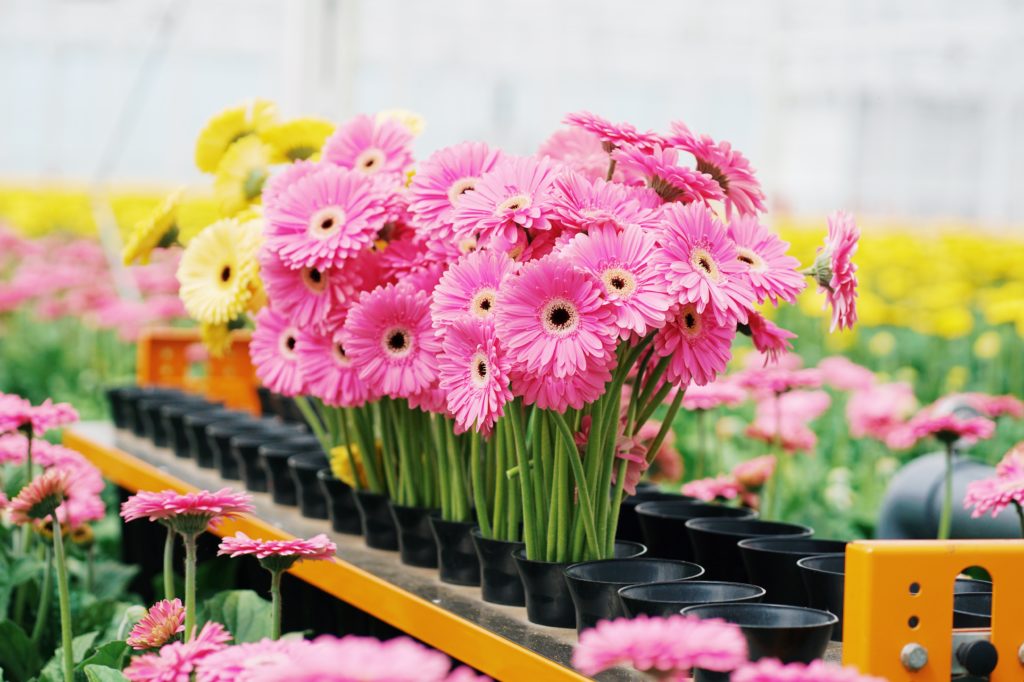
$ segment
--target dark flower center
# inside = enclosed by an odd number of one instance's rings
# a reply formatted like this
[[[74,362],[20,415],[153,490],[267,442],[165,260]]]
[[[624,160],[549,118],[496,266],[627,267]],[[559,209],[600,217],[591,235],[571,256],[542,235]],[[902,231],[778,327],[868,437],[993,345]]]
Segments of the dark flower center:
[[[399,330],[391,333],[388,337],[387,343],[389,348],[394,351],[402,351],[407,345],[407,337],[405,332]]]
[[[225,265],[220,273],[220,277],[221,281],[226,283],[230,280],[232,272],[230,265]]]
[[[722,170],[717,166],[707,161],[698,159],[697,162],[697,170],[711,176],[720,186],[723,192],[728,192],[729,186],[729,180]]]
[[[548,318],[550,323],[559,328],[563,328],[568,324],[572,317],[572,313],[567,308],[560,306],[551,309]]]
[[[491,306],[491,302],[489,298],[484,298],[479,305],[482,310],[486,311],[490,310]]]
[[[322,230],[327,230],[331,229],[334,225],[334,219],[331,217],[327,217],[321,221],[320,226]]]
[[[611,285],[616,289],[620,290],[625,288],[626,284],[625,280],[621,277],[616,276],[611,278]]]
[[[685,314],[684,320],[685,324],[688,329],[693,329],[696,325],[696,317],[691,311]]]
[[[750,257],[746,255],[739,255],[738,260],[745,263],[749,265],[753,265],[754,264],[754,260]]]
[[[309,277],[312,282],[319,284],[322,280],[322,276],[320,272],[316,268],[312,268],[309,272]]]
[[[487,377],[487,364],[483,361],[479,361],[477,364],[477,372],[480,377]]]
[[[702,257],[698,259],[698,265],[708,273],[710,274],[712,270],[711,269],[711,265],[707,258]]]
[[[294,350],[296,345],[296,340],[294,336],[289,335],[286,340],[286,347],[290,350]]]

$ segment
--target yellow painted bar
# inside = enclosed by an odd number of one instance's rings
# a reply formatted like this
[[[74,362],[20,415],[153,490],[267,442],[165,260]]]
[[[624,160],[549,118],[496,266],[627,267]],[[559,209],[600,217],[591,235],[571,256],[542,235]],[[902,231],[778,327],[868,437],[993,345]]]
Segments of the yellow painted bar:
[[[332,562],[305,562],[297,564],[290,572],[308,583],[378,618],[498,680],[579,681],[587,679],[569,668],[474,624],[336,557]],[[196,488],[118,449],[98,443],[70,429],[64,433],[64,444],[80,452],[101,470],[106,478],[129,491],[170,489],[180,492],[191,492]],[[238,519],[225,521],[213,531],[220,536],[233,535],[237,530],[261,539],[292,539],[287,533],[253,516],[245,516]]]

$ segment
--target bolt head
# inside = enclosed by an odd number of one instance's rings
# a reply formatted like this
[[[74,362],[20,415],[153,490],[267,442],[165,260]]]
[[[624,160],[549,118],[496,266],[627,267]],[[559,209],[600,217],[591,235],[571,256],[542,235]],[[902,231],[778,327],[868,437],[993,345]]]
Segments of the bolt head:
[[[900,655],[901,662],[906,669],[913,672],[920,670],[928,663],[928,654],[926,648],[917,643],[909,643],[902,648]]]

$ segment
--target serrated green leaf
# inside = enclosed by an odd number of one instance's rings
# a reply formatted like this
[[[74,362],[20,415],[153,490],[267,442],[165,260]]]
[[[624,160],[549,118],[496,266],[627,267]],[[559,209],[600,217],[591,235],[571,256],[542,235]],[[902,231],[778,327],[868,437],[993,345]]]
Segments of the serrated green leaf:
[[[203,615],[205,620],[218,622],[224,625],[232,635],[235,643],[255,642],[271,636],[271,603],[250,590],[223,591],[203,604]]]

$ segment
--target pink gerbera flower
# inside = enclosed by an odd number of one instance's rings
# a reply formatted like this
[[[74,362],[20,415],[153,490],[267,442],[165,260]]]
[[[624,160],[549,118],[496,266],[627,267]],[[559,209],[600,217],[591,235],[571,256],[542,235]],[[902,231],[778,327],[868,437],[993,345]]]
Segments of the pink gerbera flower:
[[[580,128],[571,127],[556,131],[539,146],[537,153],[538,158],[546,156],[589,179],[606,179],[610,161],[599,137]],[[613,179],[621,180],[623,175],[620,170],[613,173]]]
[[[256,327],[249,346],[249,352],[257,374],[263,385],[272,391],[281,395],[292,396],[302,393],[305,385],[296,350],[299,334],[298,326],[292,324],[282,315],[267,307],[260,311],[256,318]]]
[[[406,126],[393,119],[378,119],[365,115],[359,115],[338,128],[325,142],[322,154],[324,161],[367,175],[386,174],[402,174],[411,167],[413,160],[411,145],[413,137]]]
[[[611,379],[610,367],[615,356],[610,350],[608,356],[602,361],[590,361],[585,372],[580,372],[562,377],[557,377],[545,372],[536,373],[514,368],[511,373],[513,394],[523,398],[524,404],[563,413],[570,407],[578,410],[597,399],[604,393],[607,384]]]
[[[76,422],[79,416],[76,410],[69,403],[54,403],[49,399],[36,406],[32,406],[29,401],[16,395],[0,393],[0,434],[21,429],[31,428],[34,434],[38,436],[44,435],[46,431]]]
[[[437,334],[443,334],[447,325],[465,317],[480,320],[492,319],[499,290],[516,269],[515,263],[506,254],[492,251],[476,251],[461,258],[442,275],[434,292],[431,303],[431,315]]]
[[[748,663],[734,672],[732,676],[732,682],[886,682],[883,678],[861,674],[857,669],[851,666],[845,667],[820,660],[813,661],[809,664],[796,663],[784,664],[775,659],[762,659],[755,663]]]
[[[632,124],[626,123],[615,124],[595,114],[585,111],[567,114],[563,123],[580,128],[598,137],[603,144],[606,152],[610,152],[623,145],[628,145],[641,149],[648,150],[663,143],[660,137],[652,131],[640,132]]]
[[[322,334],[313,330],[300,332],[296,346],[301,374],[304,378],[307,391],[329,405],[345,407],[358,406],[364,404],[371,394],[369,387],[359,376],[358,371],[345,349],[342,329],[330,333]]]
[[[763,455],[738,464],[733,468],[731,475],[744,489],[756,491],[762,487],[773,474],[776,468],[777,460],[774,455]]]
[[[619,183],[607,182],[602,179],[589,179],[578,173],[569,171],[555,181],[556,192],[553,201],[553,210],[559,221],[565,226],[574,230],[585,231],[597,227],[611,227],[621,229],[628,225],[647,227],[653,226],[657,213],[656,208],[660,203],[657,196],[647,190],[630,187]]]
[[[497,297],[496,326],[504,348],[527,372],[535,374],[553,374],[557,379],[585,372],[590,364],[603,362],[615,343],[618,335],[614,310],[605,301],[600,283],[592,276],[577,269],[569,262],[551,256],[525,264],[517,276],[510,278]]]
[[[670,311],[666,325],[658,332],[654,339],[655,350],[659,357],[671,357],[666,376],[669,381],[679,385],[685,385],[691,382],[697,385],[703,385],[713,381],[718,374],[724,372],[731,355],[731,345],[735,337],[736,329],[734,324],[720,324],[709,309],[701,313],[693,303],[675,307]]]
[[[1002,395],[998,396],[975,392],[960,394],[953,397],[963,400],[970,407],[983,415],[993,419],[1003,416],[1019,419],[1024,418],[1024,402],[1012,395]]]
[[[747,658],[746,641],[738,626],[716,619],[701,620],[697,618],[679,615],[656,619],[642,614],[633,620],[623,618],[599,622],[597,626],[581,633],[572,660],[573,666],[586,675],[592,676],[620,665],[626,664],[641,672],[648,673],[660,679],[681,681],[688,678],[690,669],[694,667],[712,671],[728,672],[743,664]]]
[[[856,302],[858,281],[856,275],[857,267],[851,260],[857,249],[860,233],[851,215],[838,210],[828,217],[829,230],[824,247],[820,249],[813,265],[808,270],[826,296],[826,307],[832,306],[832,319],[830,330],[852,328],[857,320]]]
[[[820,391],[794,391],[766,396],[757,404],[754,421],[747,427],[746,434],[750,437],[774,445],[780,445],[786,452],[807,451],[813,449],[817,442],[817,437],[807,424],[822,415],[832,402],[827,392]]]
[[[875,383],[876,379],[874,373],[867,368],[857,364],[842,356],[831,356],[823,359],[818,363],[818,369],[822,372],[823,382],[837,390],[844,391],[860,391],[870,389]]]
[[[126,641],[129,646],[137,650],[142,650],[162,647],[177,634],[184,631],[185,609],[180,599],[159,601],[149,608],[146,614],[132,629]]]
[[[131,682],[189,682],[199,663],[208,656],[224,649],[231,636],[218,622],[207,622],[197,636],[187,642],[174,642],[165,645],[156,653],[148,654],[134,658],[123,673]]]
[[[681,489],[682,494],[709,502],[717,500],[732,500],[739,496],[743,491],[737,480],[731,475],[719,475],[721,476],[694,480],[684,484]]]
[[[735,243],[737,258],[746,268],[746,274],[759,303],[769,300],[777,306],[780,299],[795,303],[796,296],[806,288],[806,279],[797,269],[799,261],[786,253],[790,246],[756,220],[754,216],[743,216],[730,221],[727,234]]]
[[[345,323],[346,350],[353,361],[362,380],[374,389],[395,398],[407,397],[428,387],[437,379],[436,358],[440,350],[440,343],[434,336],[429,313],[430,298],[425,292],[390,284],[361,295],[358,302],[350,310]]]
[[[425,238],[432,239],[451,237],[454,211],[466,192],[474,190],[480,177],[492,170],[501,156],[500,150],[490,148],[482,142],[465,142],[438,150],[419,166],[409,189],[410,201],[409,207],[418,230]]]
[[[577,235],[561,252],[562,257],[594,275],[602,284],[607,300],[611,302],[622,338],[627,338],[632,331],[641,336],[664,325],[667,311],[673,302],[665,292],[663,280],[657,274],[652,264],[655,247],[654,238],[637,226],[628,226],[620,231],[609,226],[592,228],[589,233]]]
[[[626,172],[637,174],[646,179],[647,183],[664,202],[702,203],[723,198],[721,189],[712,177],[691,168],[679,165],[678,152],[674,149],[657,146],[650,150],[644,150],[625,145],[612,153],[612,159]]]
[[[905,450],[924,438],[934,437],[944,443],[950,443],[963,439],[969,442],[990,439],[995,433],[995,423],[985,417],[975,417],[963,418],[954,414],[937,414],[932,410],[925,408],[904,425],[890,433],[886,443],[891,447]]]
[[[323,168],[325,164],[303,160],[298,160],[288,165],[282,170],[265,181],[262,190],[262,202],[264,206],[273,202],[296,181]]]
[[[893,431],[902,426],[917,404],[913,389],[910,384],[903,382],[878,384],[854,392],[847,401],[846,414],[851,435],[855,438],[871,437],[877,440],[885,442]]]
[[[279,640],[263,639],[256,642],[238,644],[206,656],[198,663],[195,682],[250,682],[259,671],[266,667],[278,665],[287,665],[300,650],[311,645],[307,640]]]
[[[699,313],[709,306],[718,320],[723,323],[731,319],[744,324],[747,320],[747,312],[754,304],[754,293],[746,277],[744,264],[738,260],[734,244],[728,237],[725,229],[705,205],[693,204],[688,206],[670,205],[663,210],[658,239],[662,247],[655,265],[664,278],[670,294],[678,299],[679,303],[695,303]]]
[[[743,403],[747,397],[746,391],[734,381],[728,377],[723,376],[712,382],[702,385],[693,385],[687,386],[681,403],[682,408],[689,410],[709,410],[724,406],[735,407]]]
[[[350,268],[339,269],[331,268],[323,270],[313,267],[292,268],[284,264],[275,253],[264,249],[260,257],[261,265],[260,274],[275,309],[286,312],[289,319],[299,328],[306,328],[311,326],[322,327],[330,318],[343,310],[354,295],[360,281]]]
[[[180,493],[170,490],[158,492],[142,491],[130,497],[122,504],[121,515],[126,522],[144,518],[165,523],[180,533],[188,535],[198,533],[226,518],[233,518],[253,511],[250,495],[225,488],[214,492],[202,491],[190,493]]]
[[[740,153],[732,149],[728,142],[716,142],[707,135],[695,136],[682,122],[676,122],[671,125],[673,134],[669,139],[669,143],[690,153],[697,159],[697,170],[710,176],[718,183],[724,195],[724,204],[727,217],[730,217],[734,209],[741,215],[752,215],[759,211],[765,211],[764,200],[765,196],[747,159]]]
[[[326,166],[296,180],[265,206],[267,248],[278,255],[282,262],[292,268],[316,268],[321,271],[343,265],[344,261],[370,246],[386,222],[384,198],[372,180],[358,173],[333,166]]]
[[[52,468],[39,475],[23,488],[7,507],[11,522],[21,525],[44,519],[54,513],[59,506],[64,502],[68,486],[69,472],[59,468]]]
[[[735,375],[735,380],[743,387],[757,394],[778,394],[797,389],[819,388],[822,384],[822,375],[819,369],[790,369],[780,366],[775,367],[755,367],[743,370]]]
[[[15,464],[22,463],[25,459],[27,448],[27,437],[19,433],[9,433],[4,435],[0,435],[0,464],[10,463]]]
[[[1018,514],[1024,518],[1024,460],[1024,442],[1020,442],[1010,449],[996,467],[996,477],[970,482],[964,499],[964,509],[974,507],[972,517],[977,518],[990,511],[993,519],[1011,504],[1015,505]]]
[[[501,159],[491,171],[480,177],[473,191],[463,195],[454,213],[456,241],[471,239],[481,246],[492,245],[506,249],[516,244],[523,230],[531,232],[549,230],[551,226],[553,189],[556,172],[556,164],[546,159],[507,156]]]
[[[765,363],[778,363],[780,356],[792,350],[790,340],[796,338],[796,334],[776,325],[759,313],[750,310],[745,330],[750,334],[755,349],[763,355]]]
[[[494,424],[504,413],[503,406],[513,398],[509,383],[510,362],[500,350],[493,322],[463,318],[446,327],[439,362],[440,390],[447,395],[447,405],[461,431],[476,429],[485,434],[490,434]]]
[[[636,487],[650,465],[647,456],[648,448],[640,434],[633,436],[620,436],[616,444],[616,458],[626,461],[626,468],[623,483],[623,490],[629,495],[635,495],[637,491]],[[616,486],[619,466],[617,461],[612,469],[611,483]]]
[[[218,555],[228,555],[233,558],[241,556],[255,556],[267,570],[277,571],[286,570],[300,560],[332,560],[338,548],[326,535],[320,534],[308,539],[274,540],[264,540],[254,539],[239,531],[233,536],[222,539],[218,549]]]

